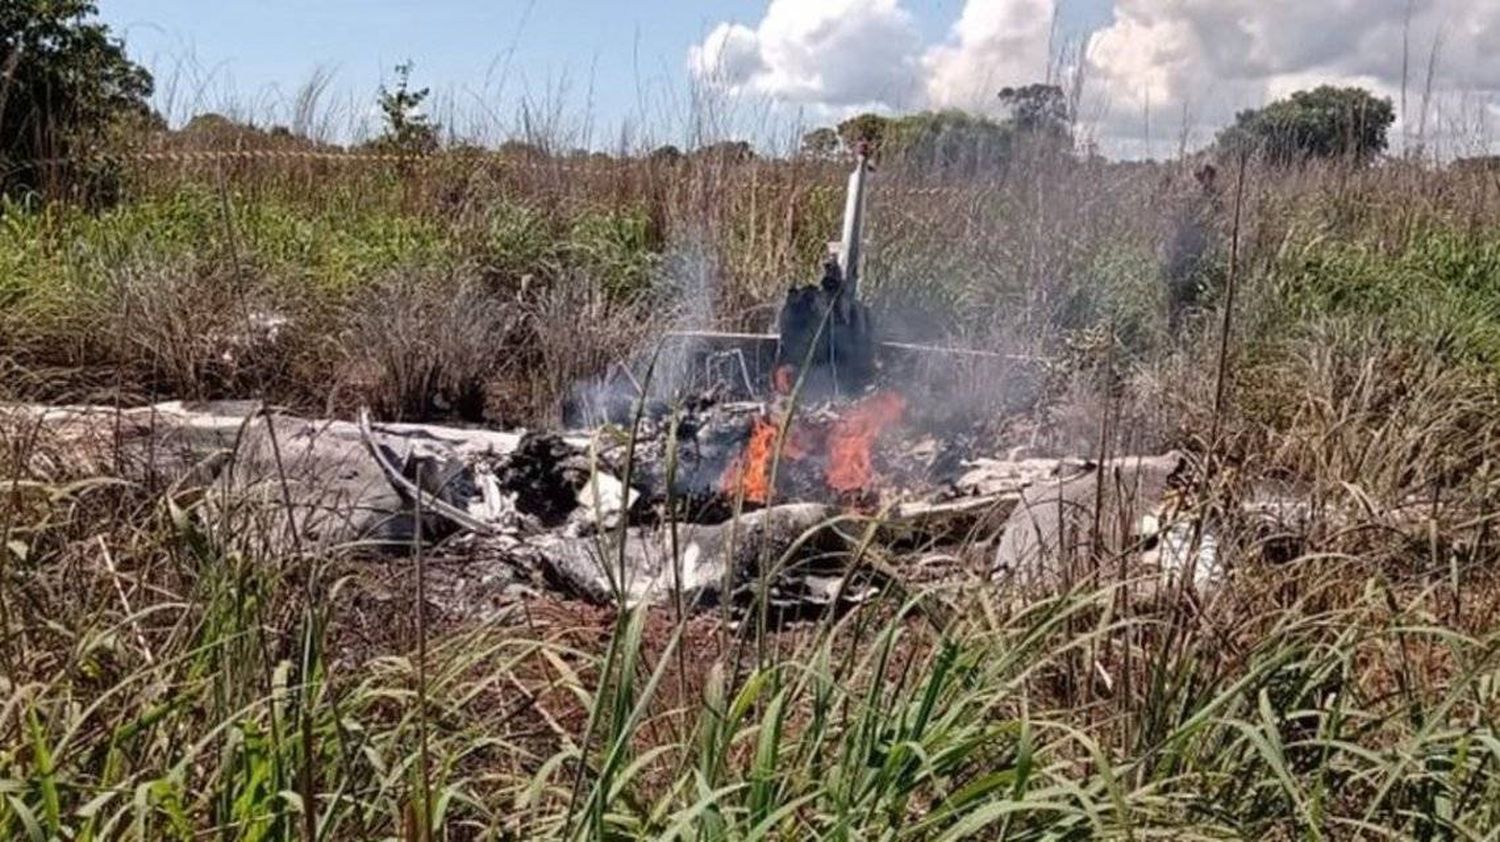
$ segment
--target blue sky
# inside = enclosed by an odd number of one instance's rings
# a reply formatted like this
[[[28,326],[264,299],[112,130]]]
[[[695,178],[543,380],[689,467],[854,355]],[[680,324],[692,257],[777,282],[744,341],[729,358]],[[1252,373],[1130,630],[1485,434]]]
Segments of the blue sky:
[[[539,134],[560,145],[600,148],[733,137],[753,139],[773,151],[804,129],[868,108],[895,112],[951,106],[993,112],[999,87],[1038,81],[1052,68],[1085,80],[1078,103],[1080,140],[1121,157],[1149,157],[1203,144],[1243,109],[1319,84],[1358,85],[1399,103],[1403,89],[1421,92],[1397,126],[1399,142],[1443,154],[1479,154],[1495,147],[1493,126],[1500,126],[1500,24],[1497,0],[1019,0],[662,0],[645,4],[597,0],[100,0],[102,16],[124,37],[131,54],[158,74],[161,107],[176,121],[202,109],[290,124],[291,98],[319,70],[333,73],[321,109],[327,124],[312,128],[340,140],[373,117],[374,92],[399,61],[413,60],[416,84],[434,88],[433,114],[463,137],[490,142],[519,132],[523,112]],[[1055,51],[1054,18],[1065,41],[1088,38],[1085,53]]]
[[[320,68],[333,73],[329,99],[350,114],[362,108],[396,63],[409,59],[415,63],[414,80],[452,99],[450,114],[470,112],[483,100],[486,109],[512,111],[519,97],[546,103],[564,103],[568,118],[576,123],[586,113],[593,124],[593,143],[607,142],[622,123],[647,124],[662,112],[685,109],[689,49],[721,22],[755,25],[767,12],[765,0],[660,0],[646,4],[601,0],[400,0],[102,0],[101,15],[124,40],[131,55],[157,73],[162,102],[178,120],[197,110],[234,109],[263,119],[284,118],[289,98]],[[963,10],[963,0],[935,0],[906,4],[926,42],[942,42]],[[1073,33],[1087,32],[1109,20],[1109,0],[1065,0],[1058,11],[1062,27]]]

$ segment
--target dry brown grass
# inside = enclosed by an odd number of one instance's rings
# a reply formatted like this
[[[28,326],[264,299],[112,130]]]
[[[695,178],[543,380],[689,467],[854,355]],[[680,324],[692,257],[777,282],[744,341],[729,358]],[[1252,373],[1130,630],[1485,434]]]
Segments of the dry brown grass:
[[[1004,393],[989,407],[1047,446],[1104,455],[1176,444],[1208,459],[1197,503],[1219,506],[1219,552],[1233,573],[1211,596],[1130,607],[1111,586],[1034,601],[1007,600],[976,579],[922,584],[925,595],[955,601],[954,624],[936,631],[892,596],[859,613],[760,641],[666,612],[631,614],[537,600],[490,624],[432,615],[424,672],[417,671],[412,568],[311,555],[274,558],[196,526],[197,496],[115,484],[24,429],[0,429],[0,793],[0,830],[99,838],[259,831],[287,835],[302,822],[287,792],[310,794],[328,838],[415,835],[425,786],[444,799],[436,822],[456,838],[661,835],[679,821],[689,834],[815,836],[935,838],[964,828],[1014,838],[1129,836],[1308,838],[1484,838],[1500,821],[1495,550],[1497,435],[1491,335],[1496,187],[1485,179],[1392,166],[1366,172],[1253,173],[1247,193],[1242,289],[1223,412],[1215,418],[1215,314],[1184,335],[1167,335],[1157,253],[1188,167],[1089,165],[953,185],[882,171],[872,207],[871,297],[887,324],[914,334],[1055,359],[1041,383],[974,377]],[[644,349],[665,324],[762,328],[782,286],[814,266],[837,212],[837,169],[805,162],[480,161],[450,155],[410,169],[311,161],[154,164],[136,173],[122,219],[152,200],[166,204],[137,229],[56,217],[39,222],[27,274],[0,358],[11,394],[99,399],[258,393],[314,412],[372,402],[393,417],[465,412],[482,390],[491,421],[543,421],[576,382]],[[223,357],[240,324],[261,307],[289,316],[283,335]],[[1273,491],[1303,506],[1275,530],[1235,511]],[[121,231],[162,241],[147,251]],[[434,581],[464,569],[433,565]],[[1114,559],[1077,560],[1112,572]],[[208,203],[174,199],[204,189]]]

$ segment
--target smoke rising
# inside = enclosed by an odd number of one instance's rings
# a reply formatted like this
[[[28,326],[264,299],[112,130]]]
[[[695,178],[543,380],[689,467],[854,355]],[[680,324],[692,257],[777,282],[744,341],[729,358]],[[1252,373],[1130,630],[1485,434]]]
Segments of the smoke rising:
[[[574,427],[588,427],[610,421],[622,423],[629,421],[641,397],[663,406],[680,395],[689,384],[701,380],[703,360],[696,342],[673,335],[712,329],[719,297],[719,270],[705,235],[678,238],[664,257],[656,273],[649,294],[656,312],[665,314],[647,342],[599,376],[576,383],[563,405],[564,423]]]

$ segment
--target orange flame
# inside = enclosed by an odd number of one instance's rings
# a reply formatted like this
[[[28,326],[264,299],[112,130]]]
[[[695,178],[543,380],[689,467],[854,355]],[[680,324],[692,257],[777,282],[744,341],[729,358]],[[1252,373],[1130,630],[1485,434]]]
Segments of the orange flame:
[[[743,485],[745,500],[765,505],[771,496],[773,459],[780,427],[778,420],[769,416],[760,416],[753,421],[748,441],[740,453],[735,456],[721,476],[719,489],[727,495],[737,494]],[[800,460],[808,454],[801,430],[794,426],[789,430],[782,447],[782,458],[789,461]]]
[[[827,444],[829,460],[825,475],[829,487],[840,492],[860,491],[870,487],[874,474],[871,457],[873,446],[886,428],[899,422],[904,415],[905,401],[900,395],[893,393],[878,393],[862,400],[843,415],[830,431]]]
[[[827,456],[824,478],[828,488],[840,493],[863,491],[871,487],[875,479],[872,461],[873,447],[884,431],[901,420],[905,410],[905,400],[893,392],[872,395],[853,405],[823,435],[821,430],[804,422],[792,423],[782,445],[782,462],[801,461],[820,449]],[[771,416],[760,416],[753,421],[747,442],[722,473],[718,487],[725,495],[736,495],[743,489],[745,501],[767,504],[773,491],[772,470],[781,421]]]

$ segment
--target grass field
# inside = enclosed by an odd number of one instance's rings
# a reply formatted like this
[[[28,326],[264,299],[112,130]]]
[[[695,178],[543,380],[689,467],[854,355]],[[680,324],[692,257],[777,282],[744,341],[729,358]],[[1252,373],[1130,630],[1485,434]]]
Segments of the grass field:
[[[665,611],[613,612],[542,598],[482,627],[455,625],[415,610],[416,563],[361,563],[329,551],[265,558],[248,537],[205,528],[195,490],[147,488],[71,471],[32,428],[0,428],[0,837],[23,839],[518,839],[541,838],[850,839],[1494,839],[1500,831],[1500,586],[1493,528],[1500,488],[1500,186],[1490,174],[1390,163],[1355,171],[1339,167],[1229,172],[1209,221],[1201,310],[1171,324],[1162,252],[1195,194],[1191,165],[1034,161],[988,178],[946,181],[882,170],[870,202],[869,300],[894,335],[1047,356],[1049,381],[1018,410],[1055,452],[1143,452],[1181,446],[1211,466],[1202,503],[1227,509],[1267,483],[1295,490],[1310,515],[1283,555],[1230,529],[1219,544],[1231,578],[1211,595],[1137,606],[1107,574],[1045,598],[1000,594],[973,576],[888,594],[854,614],[767,636]],[[364,403],[386,418],[465,418],[497,425],[551,424],[568,389],[673,327],[765,328],[786,284],[810,279],[841,210],[840,167],[801,161],[485,158],[452,154],[414,164],[255,159],[135,163],[122,202],[103,211],[8,206],[0,210],[0,399],[136,404],[157,399],[258,396],[309,414],[347,415]]]

